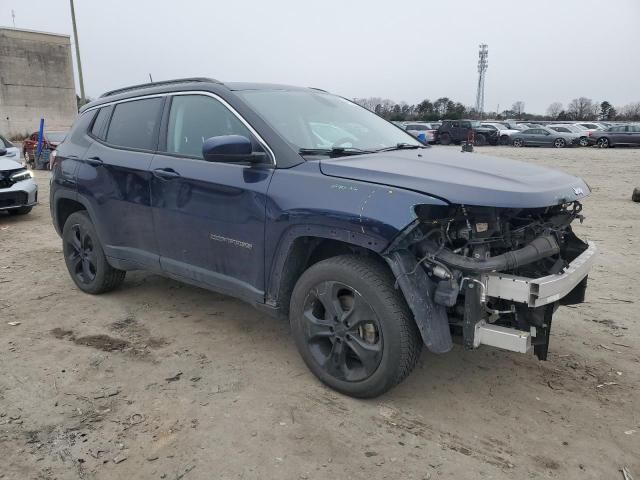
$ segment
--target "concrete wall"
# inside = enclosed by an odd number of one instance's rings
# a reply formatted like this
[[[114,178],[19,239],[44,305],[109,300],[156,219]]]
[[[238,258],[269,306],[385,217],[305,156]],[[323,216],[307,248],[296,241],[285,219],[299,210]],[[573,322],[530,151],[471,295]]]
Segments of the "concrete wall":
[[[7,136],[37,131],[39,126],[40,117],[45,119],[45,129],[54,130],[69,129],[77,113],[77,106],[69,36],[5,28],[0,28],[0,132]]]

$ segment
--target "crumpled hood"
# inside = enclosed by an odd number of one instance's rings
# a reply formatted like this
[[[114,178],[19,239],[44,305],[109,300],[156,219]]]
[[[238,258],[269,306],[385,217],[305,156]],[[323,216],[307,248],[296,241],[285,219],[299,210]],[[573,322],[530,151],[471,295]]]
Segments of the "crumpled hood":
[[[321,160],[321,172],[329,176],[381,184],[416,191],[440,198],[454,204],[514,208],[535,208],[549,206],[581,199],[591,193],[583,179],[558,171],[523,162],[471,153],[465,153],[448,149],[435,149],[404,150]]]
[[[15,170],[23,167],[21,163],[10,158],[6,158],[5,156],[0,156],[0,172],[10,170]]]

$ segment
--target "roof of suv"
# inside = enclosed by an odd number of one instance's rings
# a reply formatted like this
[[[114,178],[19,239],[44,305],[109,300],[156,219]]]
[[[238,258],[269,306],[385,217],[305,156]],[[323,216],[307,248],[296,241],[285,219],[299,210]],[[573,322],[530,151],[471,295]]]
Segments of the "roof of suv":
[[[221,88],[231,91],[256,90],[284,90],[293,91],[297,90],[302,91],[306,90],[325,91],[320,89],[277,84],[261,83],[235,82],[228,82],[224,83],[216,79],[203,77],[187,78],[133,85],[105,92],[97,99],[83,106],[79,111],[82,112],[89,108],[102,104],[129,98],[160,93],[167,93],[173,91],[177,91],[194,88],[194,84],[200,87],[208,90]]]

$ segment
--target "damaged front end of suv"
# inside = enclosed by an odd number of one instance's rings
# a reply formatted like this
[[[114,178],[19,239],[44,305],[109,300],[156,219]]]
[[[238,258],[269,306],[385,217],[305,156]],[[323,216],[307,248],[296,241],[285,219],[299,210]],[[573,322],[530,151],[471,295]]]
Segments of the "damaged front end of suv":
[[[583,222],[582,204],[578,200],[541,208],[505,208],[458,205],[419,205],[415,207],[416,218],[386,250],[385,259],[392,269],[414,315],[426,345],[432,352],[443,353],[452,348],[452,336],[461,338],[466,350],[487,345],[523,353],[533,350],[539,359],[546,360],[553,314],[559,306],[579,303],[584,300],[588,274],[595,257],[595,244],[581,241],[572,231],[572,221]]]

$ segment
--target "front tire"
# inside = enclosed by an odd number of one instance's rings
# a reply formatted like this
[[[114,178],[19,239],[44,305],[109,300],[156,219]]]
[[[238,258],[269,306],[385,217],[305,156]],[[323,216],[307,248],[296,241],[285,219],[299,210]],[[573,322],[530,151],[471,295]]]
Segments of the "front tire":
[[[475,140],[475,145],[478,146],[482,146],[486,145],[487,141],[486,136],[483,134],[477,134]]]
[[[524,144],[523,140],[519,138],[517,138],[513,140],[512,145],[515,147],[522,147]]]
[[[353,255],[343,255],[319,262],[305,271],[296,284],[291,298],[290,319],[293,335],[298,349],[307,366],[323,383],[344,394],[360,398],[369,398],[379,396],[403,380],[415,368],[422,346],[422,339],[407,304],[399,291],[394,288],[394,277],[385,265],[371,259]]]
[[[31,212],[31,211],[33,207],[20,207],[20,208],[9,210],[9,214],[12,215],[25,215]]]
[[[95,228],[86,211],[79,211],[70,215],[63,226],[63,252],[67,268],[71,277],[77,286],[86,293],[95,294],[103,293],[116,289],[123,281],[127,272],[112,267],[107,261]]]

